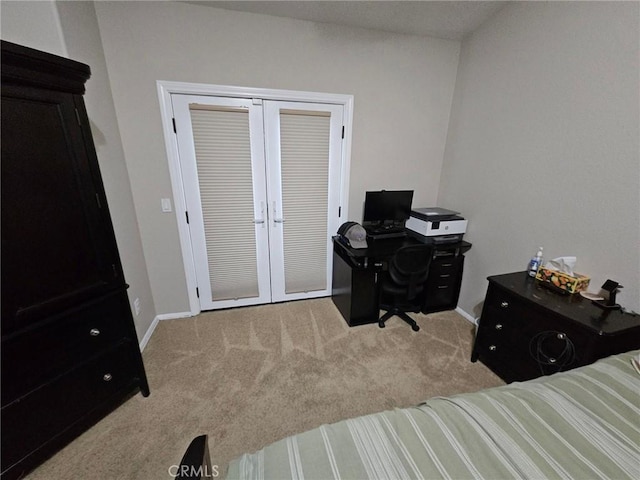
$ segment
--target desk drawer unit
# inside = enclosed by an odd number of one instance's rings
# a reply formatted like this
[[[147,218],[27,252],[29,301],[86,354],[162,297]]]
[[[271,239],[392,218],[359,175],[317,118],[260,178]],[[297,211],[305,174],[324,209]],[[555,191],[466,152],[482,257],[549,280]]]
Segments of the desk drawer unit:
[[[429,276],[426,287],[423,313],[427,313],[454,309],[457,305],[462,278],[464,261],[464,256],[460,255],[452,255],[436,256],[432,260],[429,272]]]

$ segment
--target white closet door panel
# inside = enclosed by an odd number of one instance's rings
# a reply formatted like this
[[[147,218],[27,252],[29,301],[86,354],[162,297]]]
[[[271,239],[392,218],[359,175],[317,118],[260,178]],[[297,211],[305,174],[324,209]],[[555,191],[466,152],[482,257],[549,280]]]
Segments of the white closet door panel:
[[[289,111],[280,111],[282,210],[287,222],[283,225],[284,273],[286,294],[305,292],[325,289],[327,284],[325,243],[328,234],[326,221],[316,221],[326,218],[328,207],[328,187],[330,124],[330,115],[299,114]]]
[[[273,213],[270,223],[272,294],[274,301],[288,300],[329,295],[332,263],[331,236],[337,229],[340,180],[341,152],[342,106],[331,105],[265,101],[265,121],[268,182],[268,194]]]
[[[223,300],[258,296],[257,259],[254,234],[253,193],[248,111],[221,111],[190,108],[205,236],[212,300]]]
[[[252,105],[250,100],[180,95],[174,95],[173,99],[186,203],[189,211],[189,224],[201,305],[202,310],[269,302],[271,297],[269,276],[268,231],[264,223],[266,198],[261,106]]]

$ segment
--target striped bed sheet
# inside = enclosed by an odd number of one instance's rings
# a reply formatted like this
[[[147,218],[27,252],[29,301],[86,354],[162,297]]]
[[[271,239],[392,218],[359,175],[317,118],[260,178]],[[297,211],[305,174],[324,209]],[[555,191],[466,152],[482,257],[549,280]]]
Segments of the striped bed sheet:
[[[534,479],[636,479],[640,478],[640,377],[630,362],[640,351],[610,356],[591,365],[522,383],[516,383],[468,394],[433,398],[415,407],[382,412],[327,425],[280,440],[253,454],[245,454],[230,463],[227,479],[399,479],[474,478],[497,479],[529,478]]]

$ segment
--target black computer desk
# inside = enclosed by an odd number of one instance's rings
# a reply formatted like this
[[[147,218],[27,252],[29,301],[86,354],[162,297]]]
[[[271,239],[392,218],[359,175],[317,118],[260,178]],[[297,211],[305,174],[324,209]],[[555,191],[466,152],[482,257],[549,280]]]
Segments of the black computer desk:
[[[349,326],[353,326],[377,322],[379,317],[379,296],[378,273],[386,270],[388,261],[400,247],[424,243],[410,235],[405,237],[373,240],[368,239],[368,249],[354,249],[344,243],[340,236],[333,237],[333,261],[332,299]],[[433,253],[426,288],[424,292],[422,313],[426,313],[454,309],[457,305],[463,271],[464,255],[471,247],[470,243],[462,241],[454,243],[433,245]]]

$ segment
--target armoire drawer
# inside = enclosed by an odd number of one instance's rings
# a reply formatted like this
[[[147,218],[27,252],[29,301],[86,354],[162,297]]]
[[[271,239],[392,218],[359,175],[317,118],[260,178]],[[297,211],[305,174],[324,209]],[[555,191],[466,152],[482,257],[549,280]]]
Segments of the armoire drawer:
[[[25,396],[2,408],[2,458],[3,468],[17,462],[23,457],[37,450],[58,434],[70,427],[93,409],[98,407],[123,389],[130,387],[137,375],[132,350],[135,345],[125,342],[45,385]]]
[[[119,293],[91,303],[84,308],[79,308],[40,328],[28,331],[3,341],[2,350],[2,406],[6,404],[66,371],[81,362],[113,346],[127,337],[125,321],[130,314],[126,294]]]

